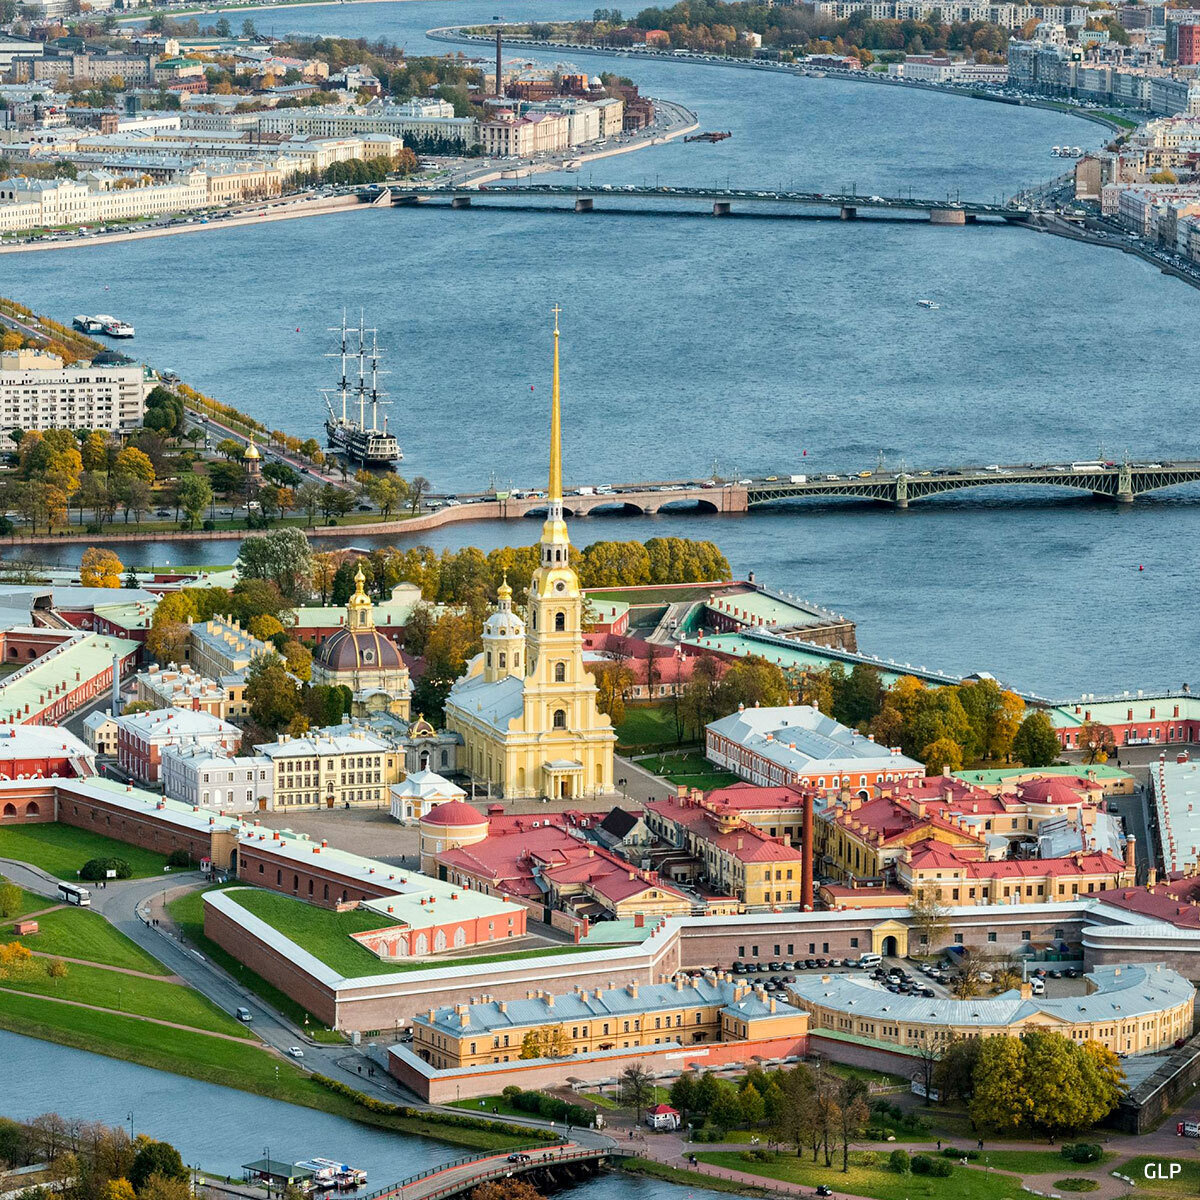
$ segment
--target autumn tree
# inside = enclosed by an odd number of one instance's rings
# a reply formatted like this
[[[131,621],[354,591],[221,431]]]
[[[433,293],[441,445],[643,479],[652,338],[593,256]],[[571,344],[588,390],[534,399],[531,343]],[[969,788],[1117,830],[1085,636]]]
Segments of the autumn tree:
[[[115,553],[108,549],[89,547],[84,552],[81,559],[80,582],[83,587],[116,588],[121,587],[121,578],[124,567]]]
[[[621,724],[625,719],[626,709],[625,704],[627,691],[634,684],[634,675],[630,668],[619,662],[598,663],[592,671],[597,687],[597,707],[600,712],[608,715],[614,726]]]
[[[1090,764],[1103,764],[1116,753],[1115,739],[1111,729],[1099,722],[1085,720],[1079,727],[1075,743],[1082,752],[1084,762]]]
[[[250,707],[250,714],[255,722],[273,734],[286,726],[299,709],[300,701],[298,688],[291,678],[283,661],[273,654],[256,657],[247,670],[245,695]]]
[[[272,581],[284,598],[294,603],[302,603],[311,592],[314,566],[311,546],[301,530],[293,528],[273,531],[265,535],[246,538],[241,545],[237,562],[239,576],[243,579],[255,579]]]
[[[837,1086],[838,1134],[842,1149],[842,1172],[849,1173],[849,1152],[852,1141],[860,1136],[869,1118],[869,1108],[867,1102],[867,1085],[861,1078],[851,1076],[841,1079]]]
[[[983,1039],[973,1078],[974,1093],[969,1106],[972,1121],[979,1127],[1000,1131],[1017,1131],[1028,1121],[1029,1103],[1024,1084],[1027,1066],[1025,1042],[1018,1038],[1000,1036]]]
[[[972,730],[974,747],[982,758],[998,762],[1007,758],[1024,713],[1024,701],[1013,692],[1002,689],[994,679],[984,678],[961,685],[955,690]]]
[[[562,1025],[528,1030],[523,1039],[519,1058],[524,1059],[549,1058],[560,1058],[569,1056],[572,1051],[571,1043]]]
[[[146,637],[147,652],[160,663],[179,662],[183,660],[189,637],[188,619],[195,620],[198,616],[195,600],[186,589],[164,594],[155,608]]]
[[[963,749],[956,741],[948,737],[941,737],[921,749],[918,756],[926,765],[927,773],[932,775],[950,774],[963,768]]]
[[[23,894],[22,889],[15,884],[0,877],[0,918],[10,918],[19,914],[22,906]]]
[[[470,1200],[545,1200],[544,1196],[539,1192],[526,1180],[519,1178],[504,1178],[486,1182],[474,1188],[470,1194]]]
[[[211,485],[203,475],[193,474],[184,475],[175,486],[175,498],[179,509],[185,514],[187,528],[194,528],[203,518],[204,512],[213,502],[213,493]]]

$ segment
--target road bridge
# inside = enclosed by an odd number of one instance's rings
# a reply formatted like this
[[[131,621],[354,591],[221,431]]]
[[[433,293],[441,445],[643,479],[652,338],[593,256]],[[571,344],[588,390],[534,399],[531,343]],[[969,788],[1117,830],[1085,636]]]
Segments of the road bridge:
[[[577,1182],[598,1171],[614,1158],[631,1156],[632,1152],[606,1140],[604,1144],[583,1146],[571,1143],[554,1147],[535,1146],[519,1152],[454,1160],[368,1194],[363,1200],[446,1200],[467,1194],[476,1187],[491,1180],[519,1177],[525,1178],[536,1188],[562,1186]]]
[[[842,499],[874,501],[903,509],[918,500],[957,491],[980,488],[1052,488],[1086,494],[1120,504],[1132,503],[1136,497],[1158,490],[1200,481],[1200,460],[1157,462],[1108,462],[1098,460],[1086,462],[945,467],[925,470],[866,470],[856,473],[769,476],[732,482],[704,481],[643,483],[577,488],[564,495],[564,511],[576,518],[594,514],[651,515],[688,507],[715,514],[737,514],[787,501]],[[544,492],[502,491],[461,498],[480,509],[475,516],[501,519],[543,515],[547,507]],[[460,505],[460,497],[430,498],[443,504]],[[470,519],[464,511],[459,519]]]
[[[455,210],[479,205],[495,207],[511,201],[527,203],[538,201],[549,207],[579,213],[595,212],[598,205],[612,207],[627,201],[670,206],[673,211],[696,211],[696,204],[710,205],[713,216],[730,216],[736,208],[767,216],[812,216],[822,211],[850,221],[868,213],[875,219],[924,220],[936,225],[963,226],[984,221],[991,223],[1027,223],[1036,211],[1022,205],[911,197],[736,188],[710,188],[668,185],[652,186],[501,182],[473,185],[406,184],[390,186],[391,204],[401,207],[435,203]]]

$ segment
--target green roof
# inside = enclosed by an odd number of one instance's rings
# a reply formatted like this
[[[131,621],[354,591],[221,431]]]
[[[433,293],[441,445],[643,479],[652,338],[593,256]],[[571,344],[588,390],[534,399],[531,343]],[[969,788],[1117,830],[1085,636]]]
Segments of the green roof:
[[[97,605],[93,612],[115,625],[128,629],[148,629],[153,617],[154,606],[143,603],[130,602],[128,603],[116,603],[109,605]]]
[[[1086,778],[1093,774],[1097,781],[1132,778],[1128,773],[1116,767],[1104,764],[1066,764],[1035,768],[1038,775],[1054,775]],[[965,782],[985,786],[997,785],[1012,777],[1029,775],[1033,769],[1021,767],[984,770],[967,770],[953,773],[955,777]]]
[[[1058,706],[1050,710],[1049,714],[1054,725],[1059,728],[1080,726],[1087,718],[1105,724],[1166,722],[1200,718],[1200,696],[1184,693],[1161,693],[1156,695],[1133,695],[1102,697],[1095,699],[1085,697]],[[1178,716],[1173,715],[1178,706]]]
[[[827,652],[822,648],[809,643],[792,643],[781,640],[766,642],[749,638],[742,634],[717,634],[689,640],[683,643],[696,649],[710,650],[740,657],[755,656],[762,657],[786,670],[810,668],[822,669],[836,662],[846,665],[848,671],[853,662],[847,664],[846,652]],[[878,670],[884,686],[891,686],[899,677],[913,672],[891,668],[871,660],[869,664]]]
[[[92,678],[111,666],[115,655],[123,658],[137,650],[139,644],[132,640],[86,633],[39,657],[0,682],[0,722],[7,722],[11,718],[17,723],[22,723],[49,705],[57,690],[60,695],[70,693],[81,682]]]

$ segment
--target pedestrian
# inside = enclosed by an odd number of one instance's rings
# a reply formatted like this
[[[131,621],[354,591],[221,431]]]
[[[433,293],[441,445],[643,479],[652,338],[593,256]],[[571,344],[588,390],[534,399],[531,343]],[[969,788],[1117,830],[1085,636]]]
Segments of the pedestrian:
[[[940,1152],[942,1148],[942,1142],[939,1137],[937,1140],[937,1150]]]
[[[981,1151],[984,1149],[984,1143],[981,1137],[978,1141],[978,1150]]]

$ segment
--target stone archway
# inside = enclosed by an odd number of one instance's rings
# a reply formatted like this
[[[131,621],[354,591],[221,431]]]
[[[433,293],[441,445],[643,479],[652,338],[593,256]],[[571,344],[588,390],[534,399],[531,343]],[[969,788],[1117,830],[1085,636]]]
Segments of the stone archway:
[[[888,957],[907,958],[909,953],[908,928],[898,921],[887,920],[874,927],[871,932],[873,952]]]

